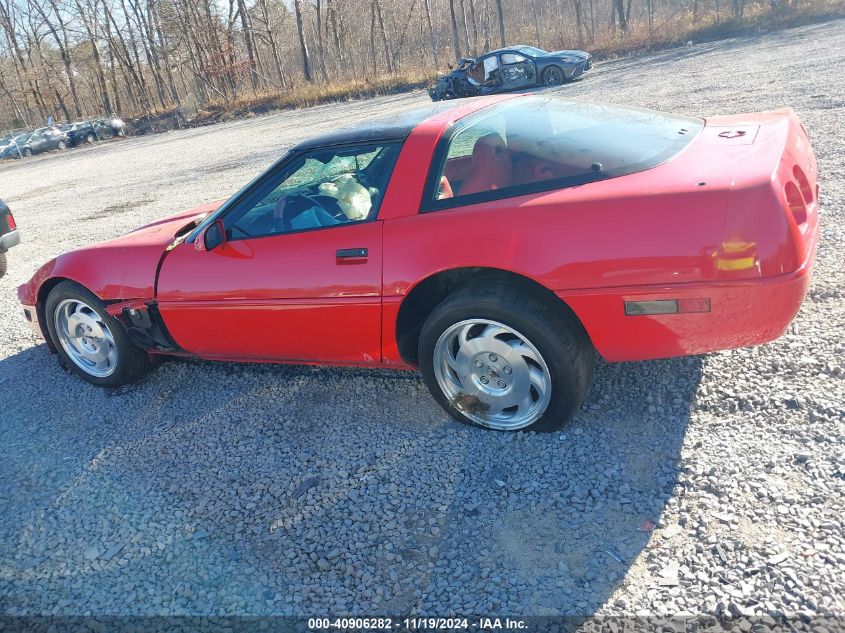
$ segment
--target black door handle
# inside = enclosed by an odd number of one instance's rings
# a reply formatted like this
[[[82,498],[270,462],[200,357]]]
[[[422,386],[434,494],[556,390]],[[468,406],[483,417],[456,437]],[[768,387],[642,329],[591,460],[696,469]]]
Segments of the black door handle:
[[[368,258],[368,248],[347,248],[345,249],[338,249],[336,252],[336,257],[340,259]]]

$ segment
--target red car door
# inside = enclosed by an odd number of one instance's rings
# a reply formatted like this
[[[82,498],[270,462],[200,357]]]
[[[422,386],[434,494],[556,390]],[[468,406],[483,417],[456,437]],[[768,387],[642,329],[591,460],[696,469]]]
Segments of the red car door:
[[[380,363],[381,259],[382,222],[368,222],[314,231],[228,242],[211,251],[199,251],[191,244],[182,244],[167,255],[161,269],[158,286],[159,309],[173,339],[187,352],[208,357],[342,363]],[[346,249],[365,249],[368,256],[357,258],[337,257]]]
[[[195,243],[182,243],[165,256],[158,278],[157,297],[159,309],[172,338],[188,353],[213,358],[364,364],[381,362],[382,222],[372,217],[378,212],[377,203],[390,172],[375,161],[395,160],[395,155],[373,159],[370,147],[364,161],[356,156],[356,169],[371,160],[380,179],[377,183],[365,170],[338,175],[332,171],[335,160],[321,155],[317,169],[306,160],[296,164],[255,194],[245,207],[223,216],[227,241],[209,250],[200,250]],[[356,178],[367,184],[373,206],[365,218],[346,205],[347,219],[324,193],[332,179],[362,195],[350,180]],[[286,208],[309,208],[280,229],[277,224],[285,195],[290,202]],[[302,170],[312,179],[315,168],[321,172],[322,181],[303,184]],[[334,222],[323,226],[302,226],[302,222]]]

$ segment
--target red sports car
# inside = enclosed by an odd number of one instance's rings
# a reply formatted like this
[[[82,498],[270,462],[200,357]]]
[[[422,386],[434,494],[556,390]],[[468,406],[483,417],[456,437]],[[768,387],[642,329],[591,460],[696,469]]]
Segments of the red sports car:
[[[818,168],[805,130],[792,110],[699,119],[551,97],[510,95],[441,104],[375,124],[325,135],[299,144],[231,198],[147,226],[117,239],[65,254],[44,265],[18,292],[26,317],[63,363],[92,384],[114,386],[139,378],[158,354],[228,360],[419,368],[435,399],[458,420],[499,430],[553,430],[576,411],[589,389],[596,351],[609,361],[654,359],[764,343],[778,337],[793,319],[805,295],[817,240]]]

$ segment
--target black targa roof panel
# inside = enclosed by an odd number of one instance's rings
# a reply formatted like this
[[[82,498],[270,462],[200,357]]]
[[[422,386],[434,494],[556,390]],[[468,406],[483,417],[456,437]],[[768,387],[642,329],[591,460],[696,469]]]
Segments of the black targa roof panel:
[[[435,104],[409,110],[387,117],[372,120],[307,139],[294,146],[291,150],[298,151],[327,146],[374,142],[379,141],[403,141],[419,123],[427,119],[457,106],[460,102],[436,103]]]

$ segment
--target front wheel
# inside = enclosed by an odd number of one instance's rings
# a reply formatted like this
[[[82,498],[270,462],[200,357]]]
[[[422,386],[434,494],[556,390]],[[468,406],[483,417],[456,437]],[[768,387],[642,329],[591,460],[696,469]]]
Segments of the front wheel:
[[[59,150],[63,150],[67,148],[67,145],[65,141],[59,141],[57,146]]]
[[[87,289],[73,282],[62,282],[51,291],[46,302],[45,313],[49,334],[57,350],[61,363],[88,382],[100,386],[116,387],[137,380],[147,371],[149,364],[147,353],[130,342],[124,329],[115,318],[107,314],[103,302]]]
[[[506,431],[552,431],[561,427],[577,411],[588,392],[594,365],[594,350],[582,328],[560,305],[532,290],[498,282],[465,286],[451,294],[433,311],[422,328],[419,344],[419,363],[427,386],[438,403],[458,421],[491,429]]]
[[[30,157],[34,154],[33,153],[31,148],[23,148],[22,153],[23,157]]]
[[[85,136],[85,141],[87,144],[91,144],[95,142],[96,138],[93,134],[90,133]]]
[[[544,85],[549,86],[556,86],[561,84],[565,81],[565,76],[562,70],[556,66],[552,66],[547,68],[543,71],[542,78]]]

